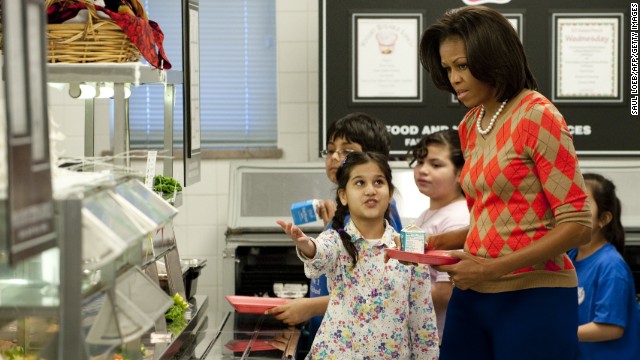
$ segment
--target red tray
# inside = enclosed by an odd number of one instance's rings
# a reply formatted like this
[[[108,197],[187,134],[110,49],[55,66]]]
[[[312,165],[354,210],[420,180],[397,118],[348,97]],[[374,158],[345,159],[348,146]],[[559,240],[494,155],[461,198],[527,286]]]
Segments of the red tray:
[[[232,340],[225,344],[225,347],[229,350],[235,352],[244,352],[249,344],[250,340]],[[255,340],[251,347],[251,351],[262,351],[277,350],[277,348],[271,345],[265,340]]]
[[[290,301],[290,299],[273,297],[261,297],[247,296],[229,295],[225,297],[236,310],[237,312],[251,314],[263,314],[265,311]]]
[[[408,262],[432,265],[449,265],[454,264],[460,261],[461,259],[448,255],[449,251],[441,250],[429,250],[422,254],[402,251],[395,249],[386,249],[388,256],[395,259]]]

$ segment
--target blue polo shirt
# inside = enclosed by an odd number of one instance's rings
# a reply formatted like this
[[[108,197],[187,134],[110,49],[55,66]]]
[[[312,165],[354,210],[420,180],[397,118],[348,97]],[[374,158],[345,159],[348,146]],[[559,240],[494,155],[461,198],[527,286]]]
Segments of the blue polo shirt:
[[[611,243],[607,243],[590,256],[576,262],[577,250],[571,250],[568,254],[574,264],[578,279],[578,317],[579,325],[593,322],[620,326],[624,328],[624,335],[620,338],[615,340],[599,342],[580,342],[578,348],[578,359],[640,359],[640,315],[636,301],[636,293],[632,273],[622,257]]]

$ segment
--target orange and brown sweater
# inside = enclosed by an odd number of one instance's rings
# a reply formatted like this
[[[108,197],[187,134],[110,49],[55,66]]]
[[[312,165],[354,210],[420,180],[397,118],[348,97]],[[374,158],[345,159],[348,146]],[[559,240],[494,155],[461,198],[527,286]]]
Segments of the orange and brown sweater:
[[[534,244],[556,225],[565,222],[574,222],[591,227],[591,217],[583,180],[570,133],[563,117],[551,102],[536,91],[524,90],[510,103],[494,129],[487,135],[480,135],[476,129],[476,122],[481,106],[475,107],[468,112],[460,124],[459,131],[462,147],[466,161],[461,174],[461,183],[466,195],[471,215],[470,229],[465,245],[465,250],[476,257],[497,258]],[[542,287],[573,287],[578,285],[574,267],[566,254],[561,254],[544,262],[518,270],[494,280],[485,282],[471,289],[479,292],[492,293]]]

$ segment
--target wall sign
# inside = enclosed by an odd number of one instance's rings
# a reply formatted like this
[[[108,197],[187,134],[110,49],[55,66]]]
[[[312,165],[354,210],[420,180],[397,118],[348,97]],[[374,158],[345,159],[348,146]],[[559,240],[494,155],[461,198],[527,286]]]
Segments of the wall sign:
[[[54,225],[54,210],[52,195],[46,91],[46,59],[44,6],[41,0],[2,1],[2,15],[4,38],[4,82],[6,99],[8,184],[7,199],[0,202],[0,213],[6,214],[0,224],[0,251],[6,251],[9,262],[13,264],[56,246],[56,235]]]
[[[527,54],[528,64],[537,81],[539,92],[554,102],[568,124],[579,156],[640,156],[640,118],[639,43],[638,6],[623,0],[565,0],[560,3],[556,0],[505,0],[484,3],[504,14],[517,31]],[[403,65],[403,70],[387,72],[391,79],[379,77],[381,67],[371,55],[378,45],[367,31],[400,21],[397,26],[407,29],[414,26],[408,22],[413,19],[418,22],[417,44],[423,31],[446,11],[464,5],[462,1],[443,0],[390,2],[374,2],[365,0],[320,1],[320,107],[319,149],[325,148],[326,131],[332,122],[352,112],[366,112],[384,121],[391,136],[391,155],[397,158],[406,157],[408,149],[425,135],[444,129],[456,128],[468,110],[451,94],[435,88],[427,71],[419,73],[418,90],[405,86],[411,66]],[[592,31],[593,37],[584,37],[586,30]],[[392,68],[401,62],[390,62]],[[469,3],[481,4],[480,0]]]

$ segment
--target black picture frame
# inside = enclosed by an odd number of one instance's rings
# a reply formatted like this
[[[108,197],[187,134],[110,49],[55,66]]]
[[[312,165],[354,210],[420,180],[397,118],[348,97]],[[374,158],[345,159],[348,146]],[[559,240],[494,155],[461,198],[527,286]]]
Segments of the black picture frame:
[[[421,103],[423,99],[423,70],[418,59],[418,46],[423,24],[423,15],[419,13],[385,13],[353,12],[352,17],[351,29],[352,73],[352,103]],[[366,72],[368,76],[361,76]],[[408,82],[409,86],[404,85]]]
[[[552,101],[558,103],[592,104],[597,103],[623,103],[624,99],[623,90],[623,73],[622,69],[624,62],[623,52],[624,34],[624,14],[620,13],[552,13],[552,63],[551,67],[552,73]],[[611,39],[613,51],[609,54],[613,57],[612,62],[611,86],[609,95],[599,91],[605,89],[601,81],[593,81],[588,79],[601,76],[601,72],[596,69],[590,70],[595,62],[590,60],[591,55],[600,54],[604,51],[602,47],[591,43],[591,50],[589,54],[589,45],[581,47],[577,51],[581,52],[580,61],[575,61],[564,66],[562,44],[562,33],[560,28],[564,20],[566,26],[575,25],[584,28],[599,26],[603,27],[611,27],[612,33]],[[564,67],[578,71],[585,80],[583,84],[592,81],[591,89],[587,89],[582,93],[578,90],[571,92],[561,90],[562,86],[561,81],[573,81],[569,79],[560,79],[564,74]],[[592,35],[583,31],[572,36],[580,36],[593,43],[598,41],[599,35]],[[596,40],[588,40],[590,36]]]

